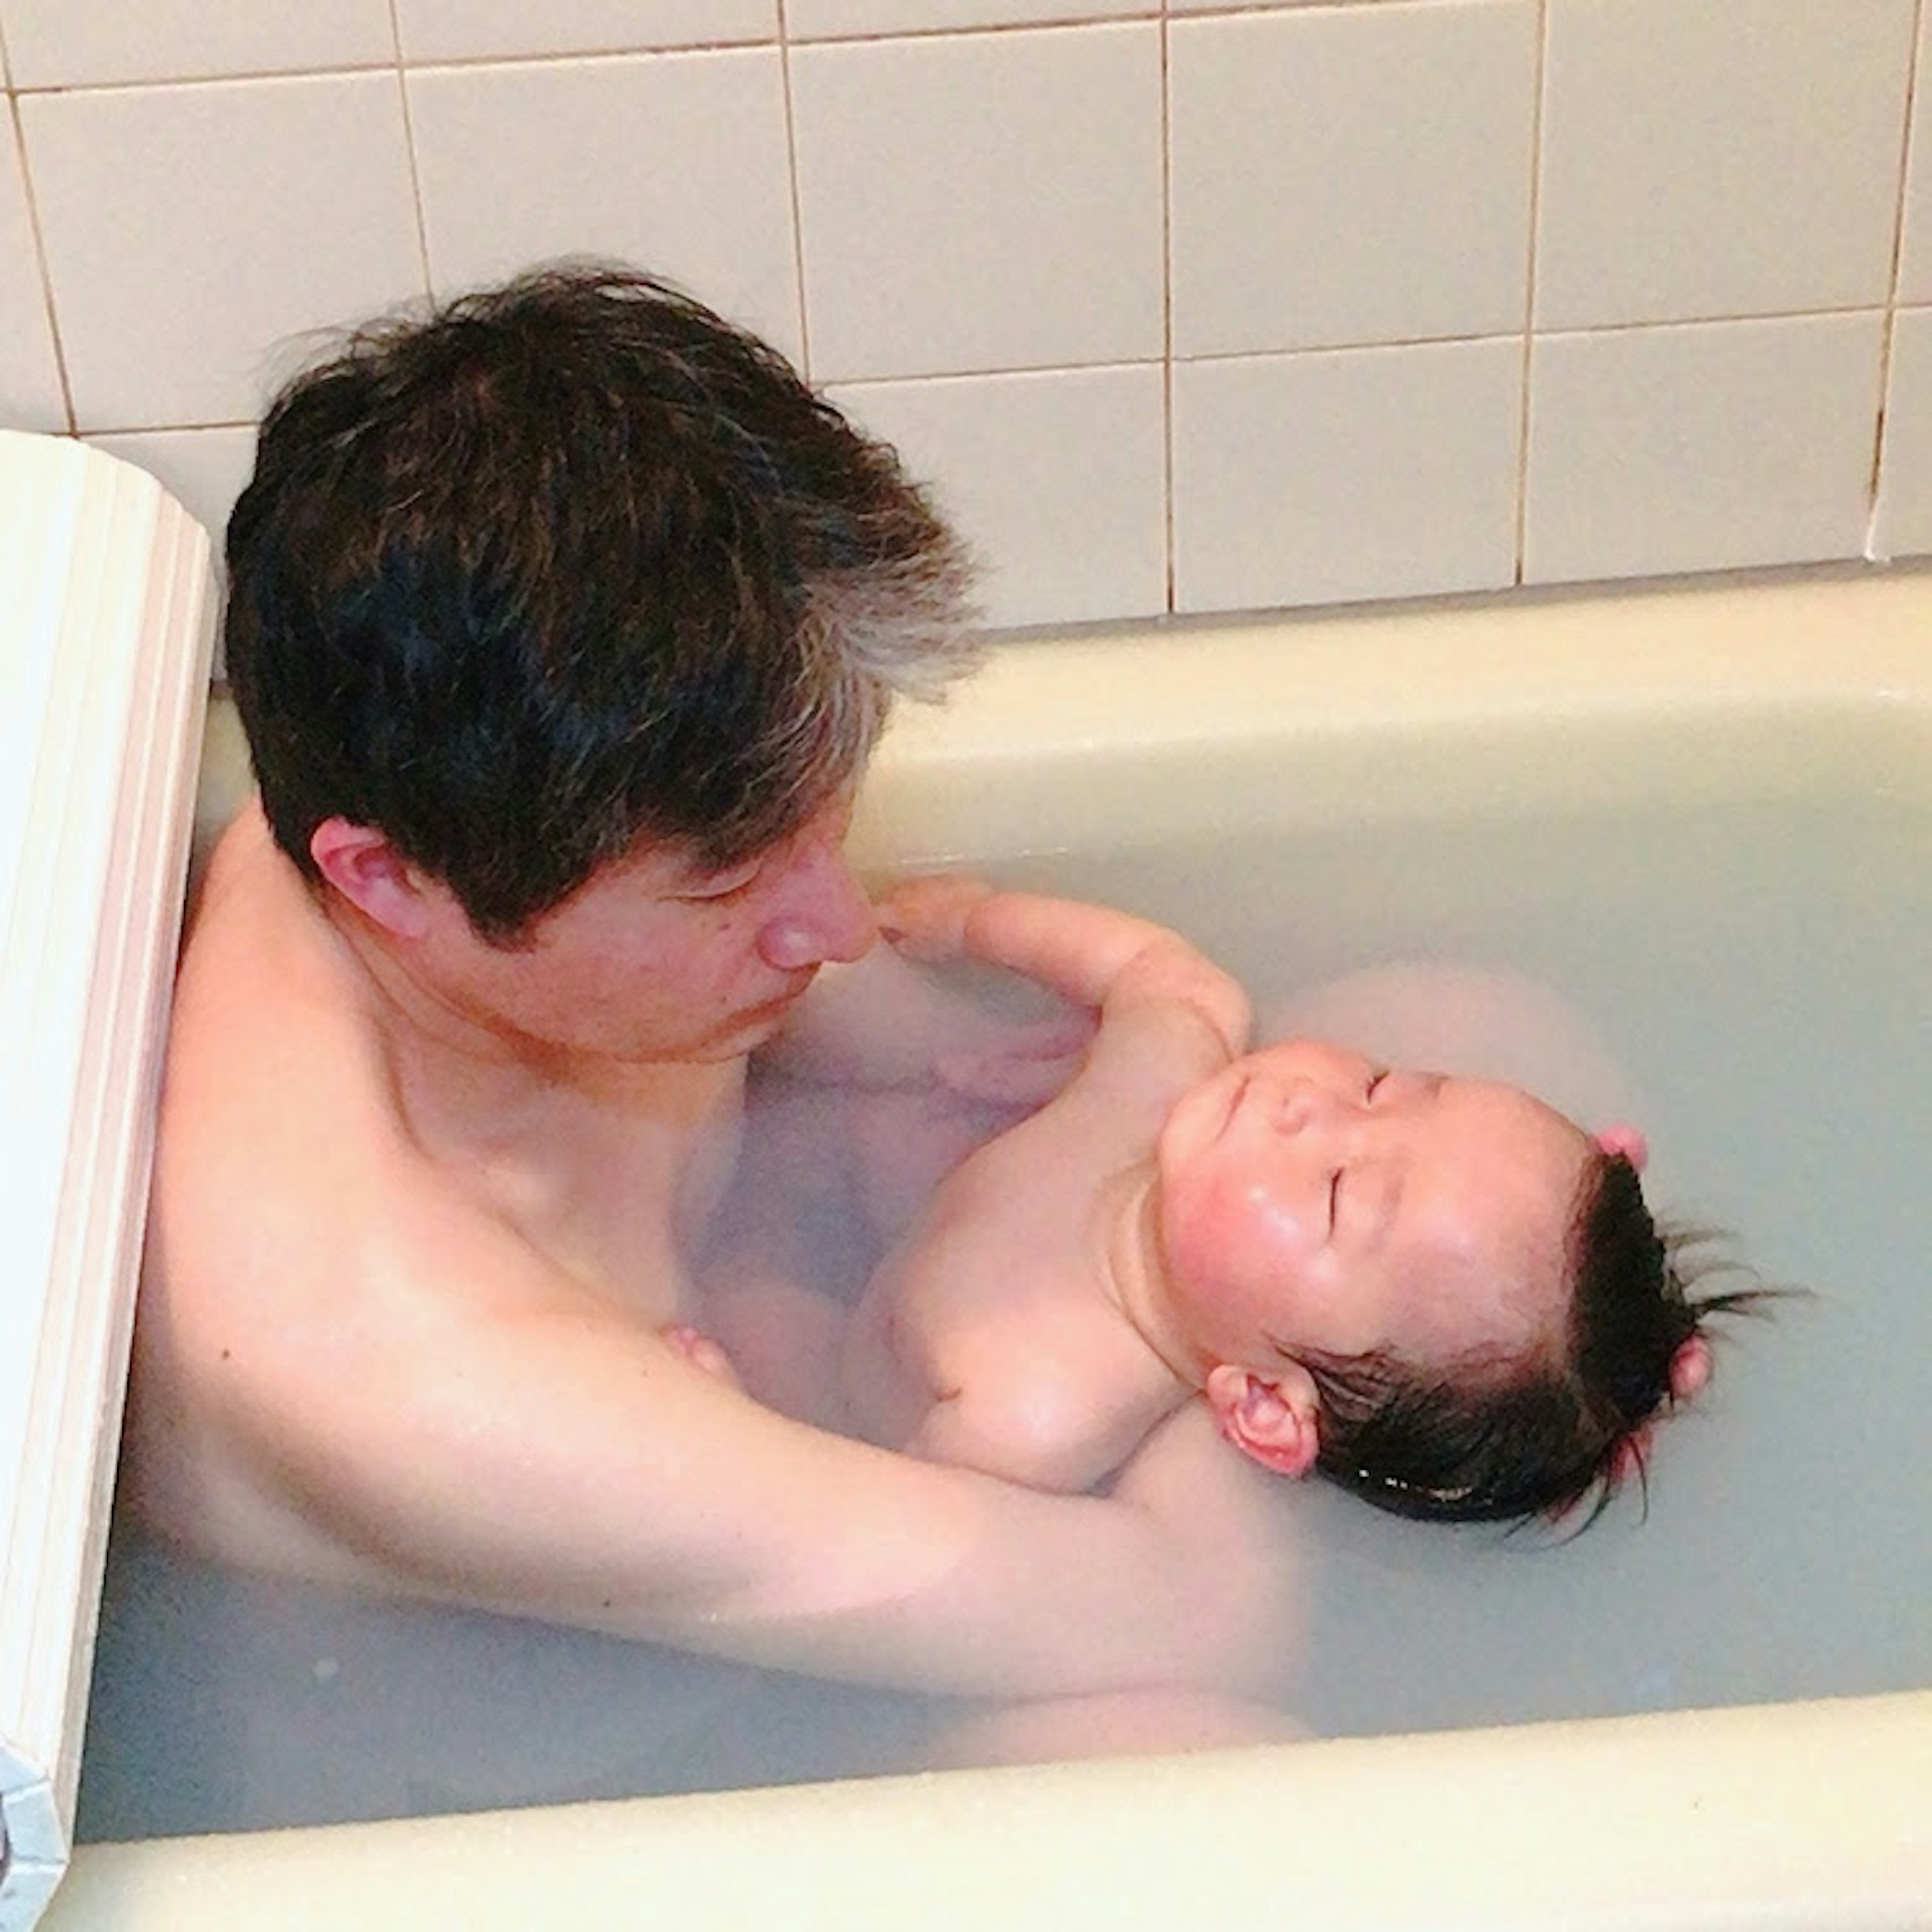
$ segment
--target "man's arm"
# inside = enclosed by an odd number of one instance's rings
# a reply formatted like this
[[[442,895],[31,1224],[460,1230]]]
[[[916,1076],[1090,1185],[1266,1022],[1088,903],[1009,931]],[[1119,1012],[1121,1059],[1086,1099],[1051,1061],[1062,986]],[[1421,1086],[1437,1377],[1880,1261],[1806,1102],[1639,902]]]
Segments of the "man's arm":
[[[175,1495],[172,1526],[224,1555],[434,1599],[652,1640],[722,1657],[870,1684],[1004,1697],[1182,1684],[1238,1684],[1265,1664],[1286,1578],[1269,1554],[1268,1511],[1206,1419],[1110,1500],[1052,1497],[868,1447],[788,1421],[700,1370],[655,1333],[542,1271],[513,1241],[476,1239],[442,1258],[468,1274],[469,1308],[367,1278],[331,1298],[304,1282],[275,1298],[284,1318],[220,1328],[161,1300],[147,1342],[194,1352],[166,1365],[208,1480]]]

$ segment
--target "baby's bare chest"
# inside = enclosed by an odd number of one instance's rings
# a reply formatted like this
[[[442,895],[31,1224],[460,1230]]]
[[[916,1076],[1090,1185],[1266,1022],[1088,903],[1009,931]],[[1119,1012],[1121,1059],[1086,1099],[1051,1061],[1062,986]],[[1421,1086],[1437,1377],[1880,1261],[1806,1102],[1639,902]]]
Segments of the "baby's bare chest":
[[[1103,1172],[1064,1152],[1044,1156],[1040,1150],[1014,1146],[976,1156],[943,1184],[895,1257],[893,1294],[904,1318],[932,1334],[999,1321],[1017,1325],[1051,1319],[1056,1310],[1085,1306],[1100,1293],[1107,1238]]]

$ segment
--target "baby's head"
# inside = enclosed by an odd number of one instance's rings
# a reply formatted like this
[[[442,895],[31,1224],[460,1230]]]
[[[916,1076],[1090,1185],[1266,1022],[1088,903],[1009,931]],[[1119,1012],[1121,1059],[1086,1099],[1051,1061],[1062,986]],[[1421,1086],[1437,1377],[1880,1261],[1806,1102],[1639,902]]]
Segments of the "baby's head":
[[[1640,1139],[1626,1129],[1594,1137],[1521,1090],[1489,1082],[1382,1068],[1358,1053],[1324,1042],[1295,1040],[1247,1055],[1183,1099],[1160,1138],[1156,1198],[1168,1348],[1196,1372],[1228,1436],[1258,1462],[1290,1474],[1316,1468],[1379,1508],[1444,1520],[1516,1519],[1561,1509],[1613,1483],[1640,1459],[1647,1423],[1664,1406],[1702,1386],[1709,1366],[1701,1317],[1750,1297],[1690,1298],[1642,1199]]]

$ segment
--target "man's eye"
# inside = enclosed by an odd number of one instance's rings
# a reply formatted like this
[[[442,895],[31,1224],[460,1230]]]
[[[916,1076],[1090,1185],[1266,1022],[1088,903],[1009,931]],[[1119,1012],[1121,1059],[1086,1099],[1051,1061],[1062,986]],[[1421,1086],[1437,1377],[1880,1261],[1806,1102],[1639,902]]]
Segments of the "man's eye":
[[[1366,1084],[1364,1096],[1365,1102],[1372,1102],[1378,1089],[1387,1076],[1389,1070],[1378,1067],[1372,1072]]]
[[[762,868],[754,862],[708,876],[676,896],[689,902],[718,903],[742,896],[757,881]]]
[[[1334,1233],[1336,1222],[1343,1170],[1338,1168],[1331,1174],[1328,1196],[1328,1229],[1330,1234]]]

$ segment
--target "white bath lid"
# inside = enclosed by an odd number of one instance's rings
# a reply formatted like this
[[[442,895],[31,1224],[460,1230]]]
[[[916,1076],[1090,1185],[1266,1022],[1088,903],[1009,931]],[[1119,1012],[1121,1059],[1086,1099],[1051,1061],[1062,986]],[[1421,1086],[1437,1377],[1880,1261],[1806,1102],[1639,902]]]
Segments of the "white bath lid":
[[[0,430],[0,1928],[14,1932],[38,1917],[68,1856],[152,1147],[155,1096],[176,939],[215,604],[207,534],[145,472],[69,440]]]

